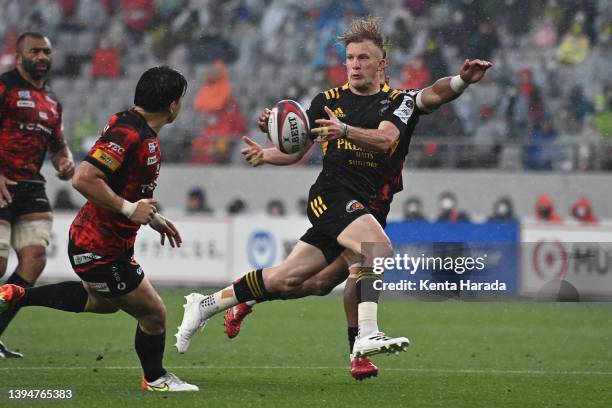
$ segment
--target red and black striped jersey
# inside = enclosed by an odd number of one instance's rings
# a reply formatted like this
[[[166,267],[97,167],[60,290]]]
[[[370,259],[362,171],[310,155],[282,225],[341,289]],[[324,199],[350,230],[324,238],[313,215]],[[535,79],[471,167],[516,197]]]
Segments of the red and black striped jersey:
[[[40,90],[22,78],[16,69],[0,75],[0,173],[12,180],[44,180],[40,172],[47,150],[53,153],[58,151],[65,146],[65,142],[62,129],[62,107],[57,98],[46,85]]]
[[[133,203],[144,198],[151,198],[156,187],[161,163],[161,155],[156,132],[149,127],[145,119],[134,108],[112,116],[99,138],[86,156],[85,160],[106,173],[108,186],[119,196]],[[131,222],[122,215],[99,207],[88,201],[79,211],[71,227],[70,236],[76,246],[101,255],[120,255],[132,249],[140,226]]]

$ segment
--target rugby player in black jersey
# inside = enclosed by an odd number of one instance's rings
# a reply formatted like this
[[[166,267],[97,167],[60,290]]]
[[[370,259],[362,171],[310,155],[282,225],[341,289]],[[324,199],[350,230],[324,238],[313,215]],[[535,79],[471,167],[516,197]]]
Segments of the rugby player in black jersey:
[[[313,101],[308,111],[309,120],[318,126],[311,131],[314,138],[322,144],[325,153],[322,172],[310,190],[308,215],[313,227],[304,234],[288,258],[279,266],[250,272],[231,285],[211,295],[193,293],[188,296],[182,323],[177,334],[177,349],[185,353],[195,331],[206,324],[207,319],[219,312],[243,302],[272,300],[285,297],[333,261],[338,254],[329,252],[329,244],[337,242],[358,260],[356,286],[358,299],[358,319],[359,335],[352,350],[357,357],[404,350],[408,344],[407,338],[391,338],[379,332],[377,322],[377,304],[379,292],[373,288],[381,276],[372,272],[373,258],[392,256],[391,244],[380,224],[370,212],[369,207],[383,181],[389,160],[401,144],[400,136],[404,135],[406,152],[412,130],[416,124],[419,110],[427,111],[456,98],[470,83],[479,81],[491,64],[481,60],[465,61],[458,76],[440,79],[434,85],[419,92],[407,93],[380,86],[379,77],[385,65],[383,54],[383,40],[376,19],[356,20],[343,38],[347,49],[347,70],[349,81],[345,86],[320,93]],[[274,149],[264,149],[259,157],[262,162],[278,165],[290,164],[302,157],[305,151],[292,155],[284,155]],[[266,112],[259,118],[262,131],[267,116]],[[343,121],[339,120],[336,113],[341,114]]]

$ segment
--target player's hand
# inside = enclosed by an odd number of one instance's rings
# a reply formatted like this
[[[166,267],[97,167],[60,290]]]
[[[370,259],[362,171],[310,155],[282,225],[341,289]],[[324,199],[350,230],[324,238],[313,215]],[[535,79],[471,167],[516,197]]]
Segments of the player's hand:
[[[5,177],[4,175],[0,174],[0,208],[4,207],[12,202],[12,196],[8,190],[8,186],[17,184],[18,183]]]
[[[133,223],[145,225],[151,222],[157,210],[155,206],[158,200],[152,199],[142,199],[137,202],[137,206],[133,214],[129,218]]]
[[[60,159],[58,165],[57,170],[57,174],[56,172],[57,177],[63,180],[69,180],[73,177],[75,170],[75,163],[70,159],[65,157]]]
[[[493,66],[492,62],[477,59],[471,60],[466,59],[459,72],[460,77],[466,82],[472,84],[480,81],[484,76],[486,72],[489,68]]]
[[[319,126],[311,130],[311,133],[317,137],[314,140],[315,142],[320,143],[336,139],[342,137],[345,130],[346,125],[338,119],[332,110],[326,106],[324,108],[329,118],[330,119],[318,119],[314,122]]]
[[[178,230],[172,222],[168,219],[162,216],[157,212],[149,224],[153,229],[160,233],[160,243],[163,247],[166,237],[167,237],[171,247],[180,247],[182,243],[182,238]]]
[[[264,154],[263,149],[259,144],[255,142],[247,136],[243,136],[242,139],[246,146],[241,149],[241,153],[250,164],[254,167],[264,164],[264,160],[263,158]]]
[[[272,111],[270,109],[266,108],[265,108],[263,112],[260,115],[258,119],[258,126],[260,130],[264,133],[268,133],[268,119]]]

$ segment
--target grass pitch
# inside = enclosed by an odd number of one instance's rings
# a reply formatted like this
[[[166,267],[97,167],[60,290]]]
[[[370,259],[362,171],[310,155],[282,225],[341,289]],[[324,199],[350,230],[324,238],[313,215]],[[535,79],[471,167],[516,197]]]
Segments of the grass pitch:
[[[341,296],[261,304],[248,317],[239,336],[231,341],[224,336],[221,315],[212,318],[205,332],[196,336],[188,353],[180,356],[172,346],[174,333],[182,315],[182,296],[191,289],[160,289],[168,309],[168,332],[165,363],[167,368],[186,380],[200,386],[200,392],[179,394],[144,393],[139,390],[140,369],[133,347],[135,321],[124,314],[106,315],[71,314],[38,308],[22,310],[3,338],[10,347],[18,347],[27,357],[20,360],[0,360],[0,406],[133,407],[186,407],[199,406],[280,407],[307,406],[522,407],[612,407],[612,305],[603,303],[560,304],[523,302],[489,303],[383,301],[380,308],[381,327],[392,335],[407,335],[412,343],[408,352],[398,356],[379,356],[374,359],[381,370],[377,378],[357,383],[348,373],[346,332]],[[70,401],[15,401],[8,398],[8,389],[73,389],[74,395]]]

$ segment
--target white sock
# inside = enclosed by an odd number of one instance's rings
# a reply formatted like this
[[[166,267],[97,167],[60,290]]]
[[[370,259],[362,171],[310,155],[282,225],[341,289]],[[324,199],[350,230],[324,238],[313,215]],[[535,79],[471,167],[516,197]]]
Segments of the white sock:
[[[363,302],[358,304],[358,337],[364,337],[379,332],[377,321],[377,302]]]
[[[229,286],[210,295],[207,296],[208,299],[203,299],[203,311],[206,316],[202,316],[207,319],[218,313],[226,310],[240,303],[236,298],[234,293],[233,285]]]

